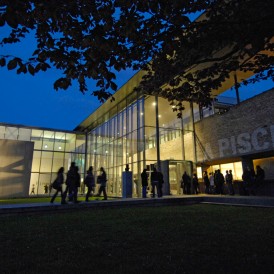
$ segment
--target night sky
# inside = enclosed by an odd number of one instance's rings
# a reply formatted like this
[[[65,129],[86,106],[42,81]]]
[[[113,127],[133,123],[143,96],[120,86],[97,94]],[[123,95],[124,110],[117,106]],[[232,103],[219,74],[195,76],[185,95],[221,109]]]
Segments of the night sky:
[[[94,82],[88,82],[89,92],[82,94],[79,90],[77,83],[65,90],[61,90],[55,91],[53,87],[54,81],[63,76],[60,70],[53,69],[39,73],[34,76],[27,74],[17,74],[15,70],[8,71],[6,67],[0,67],[0,91],[1,97],[0,118],[0,122],[5,123],[16,124],[37,127],[43,127],[57,129],[72,130],[85,119],[95,110],[101,105],[97,98],[91,95],[94,87]],[[35,40],[31,35],[19,44],[5,45],[5,47],[0,47],[0,55],[12,55],[20,57],[24,59],[32,54],[35,46]],[[116,83],[119,88],[129,80],[134,75],[133,70],[121,71],[117,76]],[[0,37],[1,41],[3,36],[8,30],[5,28],[1,28]]]
[[[38,127],[43,127],[57,129],[72,130],[101,105],[96,97],[92,96],[90,91],[84,94],[80,92],[76,84],[68,89],[55,91],[53,88],[53,84],[56,79],[56,74],[59,71],[54,70],[44,73],[40,73],[36,76],[24,75],[17,75],[15,71],[9,71],[5,68],[0,68],[1,96],[0,122],[5,123],[17,124]],[[133,73],[131,70],[122,72],[117,75],[117,84],[120,87],[129,80]],[[92,84],[89,84],[90,89],[92,92]]]

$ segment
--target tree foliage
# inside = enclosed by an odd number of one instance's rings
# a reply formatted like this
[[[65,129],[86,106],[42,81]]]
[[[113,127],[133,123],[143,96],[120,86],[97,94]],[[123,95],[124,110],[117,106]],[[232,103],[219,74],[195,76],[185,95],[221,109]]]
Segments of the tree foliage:
[[[182,101],[194,101],[202,106],[210,104],[212,100],[211,94],[212,90],[218,90],[224,82],[233,77],[238,72],[249,72],[256,75],[251,79],[238,79],[245,84],[253,83],[261,80],[270,79],[274,80],[273,68],[274,58],[273,54],[274,50],[273,44],[274,40],[274,19],[273,15],[274,5],[273,1],[266,1],[262,2],[250,0],[244,1],[211,1],[211,4],[201,17],[194,22],[183,32],[172,40],[167,44],[163,44],[161,52],[154,56],[153,61],[147,65],[148,72],[138,89],[145,91],[154,91],[155,93],[167,98],[171,101],[171,105],[177,106],[174,110],[183,110]]]
[[[216,89],[228,78],[231,71],[252,71],[258,75],[253,81],[266,78],[273,78],[273,56],[269,53],[273,52],[273,31],[274,25],[273,0],[258,1],[254,0],[193,0],[189,1],[179,0],[160,0],[156,1],[130,0],[61,0],[57,1],[27,0],[0,0],[0,27],[9,27],[10,33],[0,41],[0,45],[19,43],[30,33],[34,33],[36,44],[32,55],[26,60],[16,56],[0,54],[0,65],[18,73],[28,73],[32,75],[55,67],[63,72],[63,77],[55,81],[54,89],[66,89],[76,80],[82,93],[88,91],[87,78],[96,81],[97,90],[91,91],[101,102],[110,97],[117,88],[115,81],[116,74],[129,67],[135,70],[144,69],[148,71],[138,89],[146,94],[157,94],[169,99],[173,105],[176,100],[181,110],[183,100],[191,100],[204,105],[208,103],[212,89]],[[191,15],[204,12],[202,16],[193,23],[190,19]]]

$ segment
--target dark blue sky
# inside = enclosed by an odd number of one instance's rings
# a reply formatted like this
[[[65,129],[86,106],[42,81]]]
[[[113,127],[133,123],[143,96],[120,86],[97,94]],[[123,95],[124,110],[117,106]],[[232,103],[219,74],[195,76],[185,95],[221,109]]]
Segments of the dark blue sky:
[[[80,92],[77,85],[72,86],[67,91],[62,90],[56,91],[53,88],[54,81],[60,77],[61,73],[54,69],[50,70],[46,72],[42,72],[34,76],[22,74],[17,75],[15,70],[9,71],[5,68],[0,68],[0,85],[1,95],[0,122],[5,123],[18,124],[37,127],[43,127],[57,129],[72,130],[95,110],[100,106],[99,101],[89,93],[83,94]],[[0,47],[0,55],[13,54],[23,58],[31,54],[33,50],[34,41],[31,37],[19,44],[6,47]],[[258,93],[273,87],[273,81],[267,81],[267,82],[242,88],[240,90],[240,97],[245,98],[253,96]],[[117,83],[119,88],[130,79],[134,73],[130,70],[117,73]],[[230,96],[236,92],[230,92],[226,93]],[[92,83],[89,84],[90,89],[92,92]],[[4,34],[2,27],[0,32]],[[0,40],[2,38],[0,33]]]
[[[101,105],[97,98],[91,95],[93,88],[93,82],[89,83],[90,92],[83,94],[79,91],[77,83],[68,89],[55,91],[53,87],[53,82],[63,75],[57,69],[52,69],[46,72],[41,72],[33,76],[26,74],[22,74],[18,75],[15,70],[8,71],[7,68],[0,68],[0,90],[1,97],[0,118],[0,122],[5,123],[18,124],[30,126],[58,129],[72,130],[95,110]],[[20,44],[14,44],[0,48],[0,55],[14,55],[25,59],[32,54],[36,43],[31,35]],[[128,81],[134,74],[132,70],[121,71],[117,76],[116,83],[120,87]],[[1,28],[0,39],[9,31],[5,28]]]
[[[79,90],[77,84],[67,90],[62,90],[54,91],[53,84],[56,79],[56,74],[58,71],[54,70],[44,73],[40,73],[34,77],[29,75],[17,75],[15,71],[9,71],[5,68],[0,68],[0,81],[1,97],[0,122],[50,128],[59,129],[72,130],[95,110],[101,105],[98,99],[90,95],[91,93],[82,94]],[[132,75],[132,71],[120,72],[117,81],[120,88]]]

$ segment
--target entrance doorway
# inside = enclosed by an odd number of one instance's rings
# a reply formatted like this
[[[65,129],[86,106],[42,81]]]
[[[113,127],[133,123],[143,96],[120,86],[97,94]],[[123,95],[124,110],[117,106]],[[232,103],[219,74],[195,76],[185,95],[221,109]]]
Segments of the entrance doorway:
[[[164,178],[163,193],[163,195],[177,195],[182,194],[181,183],[182,176],[185,170],[190,177],[193,171],[193,164],[191,161],[175,160],[166,160],[160,162],[161,164],[161,170],[163,174]]]

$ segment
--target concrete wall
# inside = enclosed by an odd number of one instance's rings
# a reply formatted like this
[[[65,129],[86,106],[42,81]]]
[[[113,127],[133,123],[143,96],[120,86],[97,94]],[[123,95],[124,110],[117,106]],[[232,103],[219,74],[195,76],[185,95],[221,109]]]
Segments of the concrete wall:
[[[32,163],[33,155],[34,143],[29,141],[5,140],[0,140],[0,197],[25,197],[29,195],[30,181]]]
[[[196,135],[198,139],[197,146],[197,154],[198,162],[209,161],[213,159],[223,160],[221,159],[241,157],[258,154],[273,156],[274,144],[274,89],[272,89],[231,108],[228,112],[220,115],[216,115],[203,119],[195,124]]]

